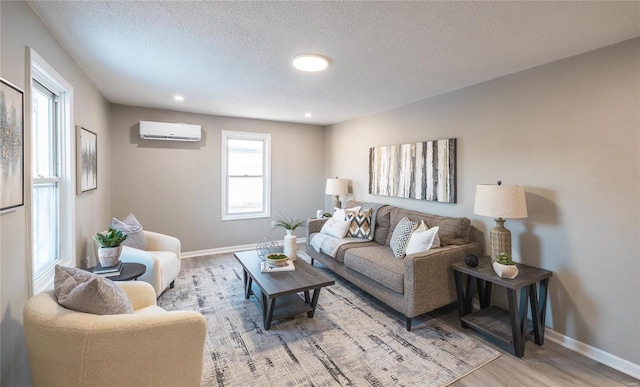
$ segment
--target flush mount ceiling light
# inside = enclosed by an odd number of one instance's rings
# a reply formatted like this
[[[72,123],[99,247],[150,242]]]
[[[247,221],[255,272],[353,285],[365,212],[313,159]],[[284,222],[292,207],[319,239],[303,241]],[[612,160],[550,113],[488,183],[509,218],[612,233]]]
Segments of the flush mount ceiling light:
[[[321,71],[327,68],[329,64],[328,58],[319,55],[311,54],[303,54],[295,57],[293,61],[293,66],[298,69],[302,71],[310,72],[314,72]]]
[[[174,98],[175,101],[179,101],[180,102],[184,101],[184,97],[179,95],[175,95]]]
[[[312,116],[313,115],[309,112],[307,112],[306,114],[305,112],[305,117],[307,117],[308,118]]]

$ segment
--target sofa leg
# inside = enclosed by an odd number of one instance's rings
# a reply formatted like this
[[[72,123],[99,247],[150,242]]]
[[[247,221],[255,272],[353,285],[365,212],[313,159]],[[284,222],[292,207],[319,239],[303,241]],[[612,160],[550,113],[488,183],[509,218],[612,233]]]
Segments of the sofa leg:
[[[175,284],[175,280],[170,283],[170,288],[173,289]]]
[[[412,318],[407,317],[406,320],[406,327],[407,331],[411,331]]]
[[[312,257],[310,262],[312,267],[314,264],[314,258],[313,259]]]

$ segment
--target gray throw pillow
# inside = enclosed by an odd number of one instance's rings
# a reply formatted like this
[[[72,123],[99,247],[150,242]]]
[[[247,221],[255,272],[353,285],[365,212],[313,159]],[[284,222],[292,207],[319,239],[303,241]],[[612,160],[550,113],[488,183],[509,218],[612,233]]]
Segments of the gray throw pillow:
[[[390,243],[390,247],[393,253],[396,258],[404,258],[407,244],[412,233],[418,226],[420,222],[414,222],[404,216],[398,223],[393,231]]]
[[[143,250],[146,250],[148,246],[146,238],[144,234],[142,226],[132,213],[131,213],[122,221],[112,217],[110,228],[121,231],[129,236],[122,244],[126,246]]]
[[[80,269],[56,265],[55,269],[54,286],[54,292],[59,304],[65,308],[81,312],[101,315],[124,314],[134,313],[133,307],[126,294],[121,288],[112,281],[86,271]]]

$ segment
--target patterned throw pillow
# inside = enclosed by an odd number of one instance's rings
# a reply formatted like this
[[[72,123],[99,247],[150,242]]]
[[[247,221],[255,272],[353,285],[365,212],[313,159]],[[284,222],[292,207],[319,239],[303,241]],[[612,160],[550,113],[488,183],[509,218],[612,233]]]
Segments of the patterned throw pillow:
[[[350,227],[347,236],[352,237],[367,239],[371,239],[371,220],[373,209],[369,208],[365,210],[355,211],[347,211],[347,220],[350,221]]]
[[[80,269],[55,265],[54,288],[55,295],[59,304],[65,308],[81,312],[101,315],[122,314],[126,314],[135,313],[131,304],[125,292],[117,285],[112,281],[86,271]]]
[[[396,226],[393,232],[392,237],[390,241],[390,247],[393,253],[396,258],[403,258],[405,254],[406,247],[412,232],[418,227],[419,223],[412,221],[404,216]]]
[[[148,246],[146,238],[144,234],[142,226],[131,212],[123,221],[113,218],[110,225],[111,228],[121,231],[128,235],[127,239],[122,243],[123,245],[142,250],[146,250]]]

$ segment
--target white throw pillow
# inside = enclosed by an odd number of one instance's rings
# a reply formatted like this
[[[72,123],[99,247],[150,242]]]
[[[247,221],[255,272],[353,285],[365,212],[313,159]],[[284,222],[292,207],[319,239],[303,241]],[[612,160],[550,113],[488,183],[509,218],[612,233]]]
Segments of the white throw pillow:
[[[350,211],[357,213],[361,210],[361,206],[355,206],[355,207],[344,209],[338,208],[334,208],[334,212],[332,217],[337,219],[340,220],[346,220],[347,218],[347,212]]]
[[[432,248],[439,247],[439,239],[438,235],[439,227],[435,227],[428,229],[423,221],[420,225],[411,235],[409,241],[407,245],[405,253],[408,255],[426,251]],[[435,246],[435,241],[438,237],[438,246]]]
[[[340,239],[344,238],[348,231],[351,221],[347,220],[338,220],[335,216],[328,219],[323,226],[320,232],[324,234],[332,236]]]

